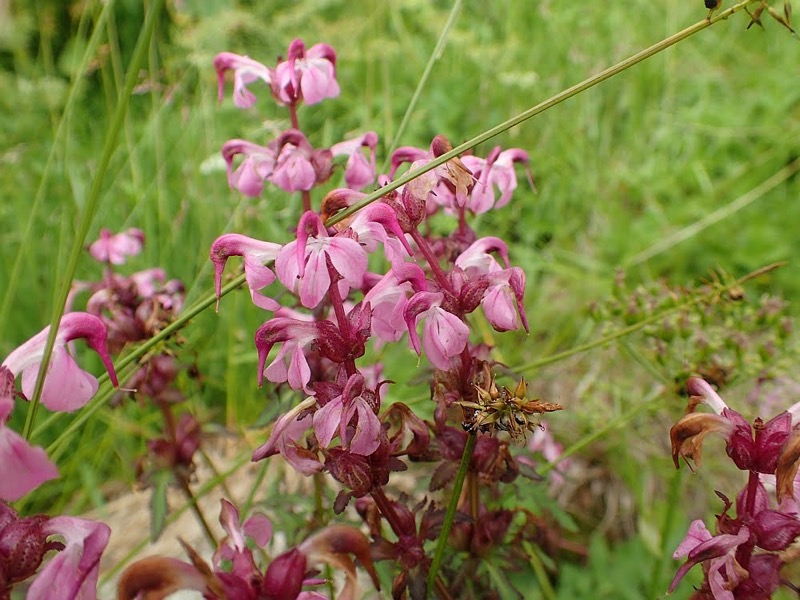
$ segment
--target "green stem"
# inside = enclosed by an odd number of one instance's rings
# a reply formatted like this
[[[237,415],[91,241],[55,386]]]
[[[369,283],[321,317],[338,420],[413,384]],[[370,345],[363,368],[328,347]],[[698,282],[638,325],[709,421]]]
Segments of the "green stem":
[[[392,139],[392,142],[386,151],[386,157],[382,169],[383,173],[387,171],[391,157],[392,152],[396,149],[401,138],[409,122],[420,96],[422,91],[426,84],[432,71],[434,64],[438,61],[442,54],[451,30],[454,25],[463,5],[463,0],[455,0],[450,12],[446,23],[438,39],[435,47],[429,58],[425,68],[404,114],[401,122],[397,130]]]
[[[427,587],[429,596],[431,595],[436,582],[437,574],[441,564],[455,516],[461,492],[478,436],[474,431],[468,435],[458,472],[454,484],[452,493],[439,537],[430,569],[428,573]]]
[[[488,140],[555,106],[624,71],[678,43],[743,9],[748,5],[761,0],[744,0],[719,13],[711,19],[705,19],[673,35],[581,82],[559,93],[539,104],[465,142],[421,167],[413,170],[368,195],[360,201],[335,215],[327,221],[325,225],[330,226],[347,218],[368,204],[408,183],[414,179]]]
[[[163,5],[164,0],[154,0],[146,17],[125,78],[125,85],[122,91],[106,137],[96,172],[69,256],[54,302],[49,332],[31,400],[29,405],[23,432],[25,438],[30,439],[44,384],[58,329],[65,307],[66,301],[78,261],[82,253],[85,239],[98,207],[107,170],[123,125],[132,91],[139,77],[139,66],[143,63],[155,25],[156,17]]]

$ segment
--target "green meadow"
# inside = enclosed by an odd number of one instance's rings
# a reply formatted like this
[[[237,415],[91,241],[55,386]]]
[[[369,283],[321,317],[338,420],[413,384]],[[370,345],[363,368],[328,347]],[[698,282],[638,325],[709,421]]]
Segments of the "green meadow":
[[[715,489],[733,498],[746,480],[726,459],[723,442],[710,436],[698,472],[673,466],[668,430],[685,413],[685,377],[699,374],[720,384],[720,395],[747,419],[770,418],[798,400],[797,345],[792,328],[800,295],[800,88],[797,83],[798,39],[766,15],[760,29],[742,11],[476,147],[482,157],[496,145],[528,151],[535,190],[518,169],[519,186],[509,206],[477,217],[474,230],[506,240],[512,263],[524,268],[527,278],[525,304],[532,332],[499,334],[477,315],[474,324],[512,374],[525,376],[533,395],[565,407],[545,420],[573,464],[563,485],[527,480],[496,502],[526,509],[542,518],[549,538],[505,578],[506,564],[487,559],[481,567],[497,578],[501,597],[516,598],[512,584],[528,598],[661,598],[680,564],[670,556],[694,518],[712,525],[722,506]],[[142,228],[148,238],[143,252],[121,268],[124,273],[158,266],[185,283],[189,307],[214,293],[209,245],[226,231],[286,243],[297,220],[300,200],[271,185],[255,200],[229,188],[219,150],[226,139],[241,138],[265,144],[289,122],[262,87],[255,106],[243,112],[231,103],[230,83],[220,104],[212,61],[217,52],[230,51],[272,64],[294,38],[335,47],[341,96],[299,111],[303,129],[318,148],[372,130],[379,134],[378,169],[397,145],[427,148],[434,135],[443,134],[456,146],[707,16],[701,0],[600,2],[466,0],[455,14],[452,2],[424,0],[170,1],[158,12],[151,40],[136,54],[147,3],[40,0],[0,5],[0,282],[0,357],[45,327],[72,280],[98,280],[103,269],[82,249],[98,237],[100,229]],[[210,438],[243,437],[240,460],[265,439],[263,428],[300,398],[256,384],[257,358],[252,333],[266,319],[243,287],[192,318],[178,333],[158,345],[185,365],[179,379],[187,408],[201,419]],[[50,415],[41,408],[31,441],[53,451],[61,475],[18,503],[20,511],[80,514],[136,486],[135,461],[161,429],[160,413],[142,402],[112,403],[113,390],[104,383],[89,415]],[[432,412],[424,363],[403,343],[380,352],[392,400],[403,401],[428,418]],[[252,496],[280,530],[296,533],[303,514],[285,510],[275,484],[268,481]],[[702,576],[697,566],[671,597],[687,599]],[[79,342],[76,351],[95,374],[103,367]],[[21,401],[9,425],[21,431],[27,415]],[[341,170],[336,170],[327,188],[344,187]],[[142,62],[129,78],[129,64],[141,54]],[[537,463],[547,478],[552,468]]]

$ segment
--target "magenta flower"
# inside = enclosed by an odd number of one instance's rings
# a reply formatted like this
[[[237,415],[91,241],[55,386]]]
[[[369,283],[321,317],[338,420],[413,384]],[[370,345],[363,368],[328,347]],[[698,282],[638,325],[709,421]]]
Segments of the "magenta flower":
[[[69,412],[73,411],[84,406],[97,391],[98,383],[95,377],[80,369],[67,351],[66,346],[68,342],[80,338],[85,338],[88,344],[100,357],[114,386],[118,385],[116,374],[106,344],[106,329],[100,318],[86,313],[76,312],[65,314],[62,318],[56,338],[41,397],[42,403],[51,410]],[[17,348],[1,363],[16,376],[22,375],[22,392],[30,399],[33,395],[35,382],[44,351],[49,331],[49,326]]]
[[[129,279],[135,284],[138,295],[144,298],[149,298],[153,296],[160,285],[164,282],[166,275],[163,269],[157,268],[151,268],[130,274]]]
[[[210,258],[214,265],[215,277],[215,288],[218,308],[221,291],[221,284],[222,276],[227,259],[231,256],[243,256],[245,275],[253,303],[264,310],[276,311],[281,306],[274,300],[258,292],[273,282],[276,276],[264,263],[274,261],[282,247],[278,244],[258,240],[237,234],[226,234],[217,238],[212,244],[210,252]]]
[[[409,342],[418,355],[421,354],[420,341],[416,331],[416,327],[420,320],[424,321],[422,345],[430,361],[439,370],[449,370],[452,366],[451,359],[461,353],[466,346],[469,335],[469,328],[458,316],[441,308],[444,297],[442,293],[422,291],[415,294],[409,301],[404,310],[404,316],[409,332]]]
[[[255,335],[255,342],[258,353],[259,362],[258,367],[258,385],[261,386],[265,375],[269,381],[276,383],[288,382],[292,389],[306,389],[311,377],[311,370],[304,353],[304,348],[310,345],[319,335],[316,323],[303,321],[286,317],[276,317],[263,324],[257,331]],[[265,368],[266,360],[271,349],[277,343],[283,343],[277,355],[270,365]]]
[[[96,598],[96,590],[101,556],[107,545],[111,530],[106,524],[75,517],[58,516],[48,520],[43,529],[44,536],[56,535],[64,538],[64,547],[40,572],[28,591],[27,599],[32,600],[74,600],[78,598],[92,600]]]
[[[375,151],[378,141],[377,133],[371,131],[357,138],[335,144],[330,149],[333,156],[347,156],[348,158],[345,169],[345,181],[348,188],[355,190],[360,190],[374,182],[376,177],[376,164]],[[363,155],[362,148],[367,148],[369,153],[369,160]]]
[[[416,292],[425,290],[426,283],[424,273],[421,268],[412,263],[405,263],[393,268],[376,283],[365,295],[363,301],[365,305],[369,304],[372,310],[372,333],[385,342],[397,341],[407,329],[404,314],[404,310],[410,296]]]
[[[235,139],[227,141],[223,146],[221,152],[226,163],[229,187],[237,190],[249,197],[258,197],[263,190],[264,181],[269,179],[275,167],[276,156],[273,148],[261,146],[244,140]],[[233,166],[234,157],[241,154],[245,157],[239,166],[234,171]]]
[[[360,287],[367,268],[367,254],[358,242],[348,237],[329,236],[319,216],[309,210],[301,217],[297,230],[297,239],[286,244],[276,258],[275,265],[277,276],[284,285],[293,292],[298,288],[301,304],[307,308],[315,308],[329,290],[332,281],[331,276],[332,270],[342,278],[339,284],[340,293],[344,298],[351,287]]]
[[[329,447],[334,437],[338,434],[343,448],[347,448],[351,453],[366,456],[371,455],[380,445],[381,424],[371,407],[362,395],[365,388],[364,378],[359,372],[349,378],[343,389],[341,394],[330,400],[314,413],[313,420],[314,429],[320,445],[325,448]],[[351,420],[357,416],[354,434],[348,439],[347,428]]]
[[[289,47],[286,61],[278,64],[275,71],[275,81],[274,88],[278,99],[285,104],[292,105],[302,100],[308,105],[313,105],[327,98],[337,97],[340,92],[335,73],[336,54],[332,47],[326,44],[317,44],[306,50],[303,41],[296,38]]]
[[[143,231],[135,228],[131,228],[124,232],[121,232],[115,235],[108,229],[101,229],[99,239],[90,245],[89,250],[91,255],[95,260],[116,265],[120,265],[125,263],[126,257],[138,255],[141,251],[143,247],[145,238]]]
[[[501,152],[499,146],[495,148],[485,160],[475,156],[466,156],[462,159],[466,167],[471,170],[477,180],[465,207],[475,214],[481,214],[495,208],[501,208],[509,202],[513,193],[517,186],[516,174],[514,168],[514,163],[519,162],[528,167],[528,154],[520,149],[511,149]],[[500,195],[496,201],[495,188],[499,191]]]
[[[225,70],[234,70],[234,89],[233,96],[234,104],[240,108],[249,108],[255,103],[256,97],[246,86],[261,79],[267,86],[272,86],[274,75],[273,70],[248,57],[226,52],[217,55],[214,60],[214,67],[217,73],[218,81],[218,98],[221,103],[224,95]]]
[[[56,478],[58,474],[55,464],[51,462],[42,448],[31,446],[27,440],[5,425],[14,407],[14,376],[7,368],[0,366],[0,500],[16,501],[46,481]]]
[[[315,453],[297,444],[297,440],[307,432],[312,425],[312,417],[310,413],[300,416],[316,404],[316,398],[309,397],[282,416],[275,423],[269,438],[265,443],[254,451],[252,458],[254,462],[279,454],[297,471],[305,475],[311,475],[321,471],[324,467]]]

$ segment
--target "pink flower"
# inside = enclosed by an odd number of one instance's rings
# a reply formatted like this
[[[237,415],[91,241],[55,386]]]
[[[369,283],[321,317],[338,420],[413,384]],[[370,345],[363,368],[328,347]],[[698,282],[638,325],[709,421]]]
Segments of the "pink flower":
[[[249,197],[258,197],[263,190],[264,181],[269,179],[275,167],[276,156],[273,148],[261,146],[239,139],[228,140],[223,146],[221,153],[227,165],[228,182],[230,187],[239,191]],[[233,168],[233,159],[238,154],[244,155],[244,159],[234,172]]]
[[[365,295],[363,301],[364,305],[369,304],[372,310],[372,333],[385,342],[397,341],[407,329],[404,317],[404,310],[409,298],[416,291],[425,290],[425,273],[414,263],[405,263],[394,268],[381,278]]]
[[[92,600],[96,598],[96,589],[101,556],[108,542],[111,529],[105,524],[75,517],[58,516],[50,519],[44,527],[44,535],[57,535],[64,538],[65,547],[42,569],[29,589],[27,597],[30,600],[73,600],[77,599]]]
[[[366,456],[371,455],[380,445],[381,424],[374,412],[361,394],[365,390],[364,377],[357,372],[349,378],[341,394],[332,399],[314,413],[313,422],[315,432],[321,446],[326,448],[330,446],[332,440],[338,434],[343,448],[348,448],[351,453]],[[347,426],[357,414],[357,419],[355,429],[351,439],[347,439]]]
[[[367,254],[358,242],[348,237],[330,237],[324,227],[318,215],[309,211],[301,217],[297,230],[297,239],[285,245],[276,258],[275,265],[278,278],[291,291],[298,289],[301,302],[306,308],[315,308],[329,290],[332,281],[328,261],[333,270],[342,278],[339,283],[341,296],[346,296],[350,287],[360,287],[367,268]]]
[[[256,197],[262,192],[264,181],[269,181],[288,192],[309,190],[318,183],[325,181],[329,177],[332,166],[332,159],[329,149],[314,149],[303,134],[295,129],[288,129],[265,147],[238,139],[229,140],[222,146],[222,156],[226,162],[229,186],[238,190],[247,196]],[[245,158],[235,171],[233,167],[234,157],[241,154]]]
[[[265,443],[254,451],[252,458],[254,462],[279,454],[296,470],[305,475],[311,475],[321,471],[324,467],[315,453],[298,445],[297,441],[312,425],[312,414],[307,414],[301,418],[298,417],[316,404],[316,398],[309,397],[278,419],[274,425],[269,438]]]
[[[55,478],[59,475],[55,464],[51,462],[42,448],[32,446],[21,436],[5,425],[14,407],[14,376],[7,368],[0,366],[0,500],[16,501],[44,482]]]
[[[409,301],[404,310],[404,316],[409,332],[409,340],[411,345],[417,353],[421,353],[419,338],[416,331],[416,327],[420,320],[424,321],[422,344],[430,361],[437,369],[448,370],[452,367],[451,359],[461,353],[466,346],[469,335],[469,328],[458,316],[441,308],[443,293],[422,291],[415,294]]]
[[[256,96],[247,89],[247,85],[259,80],[263,81],[267,86],[271,86],[274,76],[273,70],[248,57],[226,52],[217,55],[214,60],[214,67],[217,73],[218,81],[218,99],[222,102],[224,91],[224,73],[228,70],[234,70],[234,91],[233,96],[234,104],[240,108],[249,108],[256,102]]]
[[[495,148],[485,160],[475,156],[464,156],[463,161],[467,168],[471,170],[477,180],[466,206],[471,211],[476,214],[482,214],[494,208],[501,208],[509,202],[513,193],[517,186],[516,174],[514,168],[514,163],[519,162],[525,165],[527,170],[528,160],[528,154],[520,149],[511,149],[501,152],[499,146]],[[495,200],[495,187],[500,193],[499,199]]]
[[[259,357],[258,374],[258,386],[262,386],[264,374],[269,381],[276,383],[288,382],[292,389],[305,389],[310,380],[311,370],[303,351],[305,347],[310,345],[319,335],[316,324],[286,317],[276,317],[263,324],[257,331],[255,335],[255,342]],[[265,368],[266,360],[271,348],[277,343],[282,343],[280,350],[271,364]]]
[[[92,257],[98,261],[118,265],[124,264],[127,256],[134,256],[139,254],[143,248],[144,240],[144,234],[141,229],[132,228],[115,235],[108,229],[101,229],[99,239],[90,245],[89,250]]]
[[[376,177],[376,168],[375,149],[378,142],[378,137],[376,133],[371,131],[357,138],[338,143],[330,148],[332,156],[347,156],[348,158],[345,169],[345,181],[349,189],[360,190],[374,182]],[[366,147],[369,151],[369,162],[365,157],[361,150]]]
[[[306,51],[303,41],[296,38],[290,45],[288,50],[287,61],[278,64],[275,71],[275,82],[274,89],[279,100],[287,105],[294,104],[302,100],[308,105],[316,104],[326,98],[338,97],[340,91],[335,72],[336,54],[332,47],[326,44],[316,44]]]
[[[274,281],[275,275],[264,263],[272,261],[276,258],[282,246],[278,244],[258,240],[237,234],[225,234],[216,239],[212,244],[210,252],[210,258],[214,265],[215,277],[215,288],[217,299],[217,309],[219,303],[222,276],[227,259],[231,256],[243,256],[246,281],[248,285],[253,303],[257,306],[266,310],[274,311],[280,308],[280,304],[271,298],[259,293],[259,291]]]
[[[261,513],[255,513],[246,520],[244,524],[240,524],[239,511],[232,503],[222,498],[219,520],[227,535],[220,543],[212,559],[212,563],[215,569],[219,568],[223,560],[230,561],[232,565],[231,572],[245,580],[254,574],[258,575],[259,571],[256,565],[251,551],[246,545],[245,536],[252,538],[259,548],[263,548],[269,541],[272,535],[272,526],[268,517]]]
[[[76,312],[65,314],[62,318],[56,338],[41,397],[42,403],[51,410],[69,412],[83,407],[97,391],[98,383],[95,377],[80,369],[66,350],[67,343],[78,338],[85,338],[89,347],[98,353],[114,386],[118,385],[116,374],[106,344],[106,329],[100,318],[86,313]],[[22,375],[22,389],[27,398],[31,398],[49,332],[49,326],[20,346],[7,356],[2,364],[16,376]]]

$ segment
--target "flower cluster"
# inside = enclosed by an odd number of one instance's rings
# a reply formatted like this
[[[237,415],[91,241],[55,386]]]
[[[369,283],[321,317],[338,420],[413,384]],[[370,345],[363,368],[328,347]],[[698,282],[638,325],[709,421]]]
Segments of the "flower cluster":
[[[751,425],[737,412],[728,407],[708,383],[700,378],[690,378],[688,384],[691,397],[688,413],[673,426],[670,432],[674,462],[677,468],[681,458],[699,465],[703,440],[709,433],[717,434],[725,440],[727,455],[738,468],[748,473],[748,481],[732,503],[723,493],[717,492],[724,504],[722,512],[716,517],[716,533],[712,535],[701,520],[693,521],[686,537],[672,556],[687,559],[676,575],[670,587],[672,592],[687,572],[698,564],[702,564],[704,576],[703,584],[693,597],[720,600],[771,598],[781,583],[780,570],[790,558],[786,551],[800,535],[800,504],[796,501],[798,484],[796,477],[800,460],[800,402],[767,422],[757,419]],[[714,413],[693,412],[698,403],[708,404]],[[775,488],[775,498],[773,502],[768,488]],[[736,517],[729,514],[735,506]]]
[[[242,56],[223,52],[214,60],[222,100],[226,71],[233,71],[235,105],[246,109],[256,104],[252,85],[264,83],[277,103],[289,108],[292,127],[264,145],[236,139],[222,145],[230,186],[249,196],[259,195],[267,182],[291,193],[300,192],[304,206],[292,239],[285,244],[228,232],[215,240],[209,249],[219,299],[226,264],[231,257],[243,257],[245,278],[254,305],[273,314],[255,333],[259,386],[265,380],[297,390],[302,400],[275,422],[268,440],[254,452],[253,461],[279,455],[304,476],[326,471],[343,486],[333,506],[340,513],[352,498],[371,529],[374,543],[385,549],[373,555],[403,565],[392,592],[421,597],[430,562],[422,543],[438,536],[442,513],[431,503],[418,524],[414,515],[421,510],[388,498],[383,490],[392,473],[408,468],[404,460],[440,462],[431,482],[432,491],[443,488],[453,479],[470,434],[478,439],[469,467],[472,482],[512,482],[521,471],[502,432],[521,442],[539,423],[533,416],[562,407],[527,398],[524,380],[512,392],[495,386],[488,346],[470,343],[470,314],[479,309],[497,332],[530,329],[524,307],[525,271],[511,264],[507,244],[498,237],[477,237],[467,218],[507,205],[518,184],[515,164],[528,165],[524,150],[494,148],[487,157],[452,158],[343,220],[336,214],[365,198],[364,188],[389,183],[407,165],[412,172],[453,149],[445,136],[436,136],[428,148],[401,147],[392,154],[390,173],[379,176],[374,168],[378,136],[373,131],[326,148],[316,148],[301,131],[296,110],[299,103],[312,104],[338,95],[335,51],[323,43],[306,50],[303,41],[295,40],[274,69]],[[381,380],[382,365],[368,360],[367,348],[401,341],[405,334],[413,351],[426,357],[434,369],[431,388],[436,405],[434,422],[425,422],[402,403],[387,403],[391,382]],[[512,513],[496,514],[473,495],[469,513],[492,525],[491,534],[480,527],[459,528],[459,547],[486,552],[502,543]],[[335,175],[342,163],[345,187],[328,191],[314,211],[309,192]],[[449,235],[433,235],[427,221],[437,213],[454,219],[455,227]],[[385,539],[380,520],[385,519],[398,542]]]

